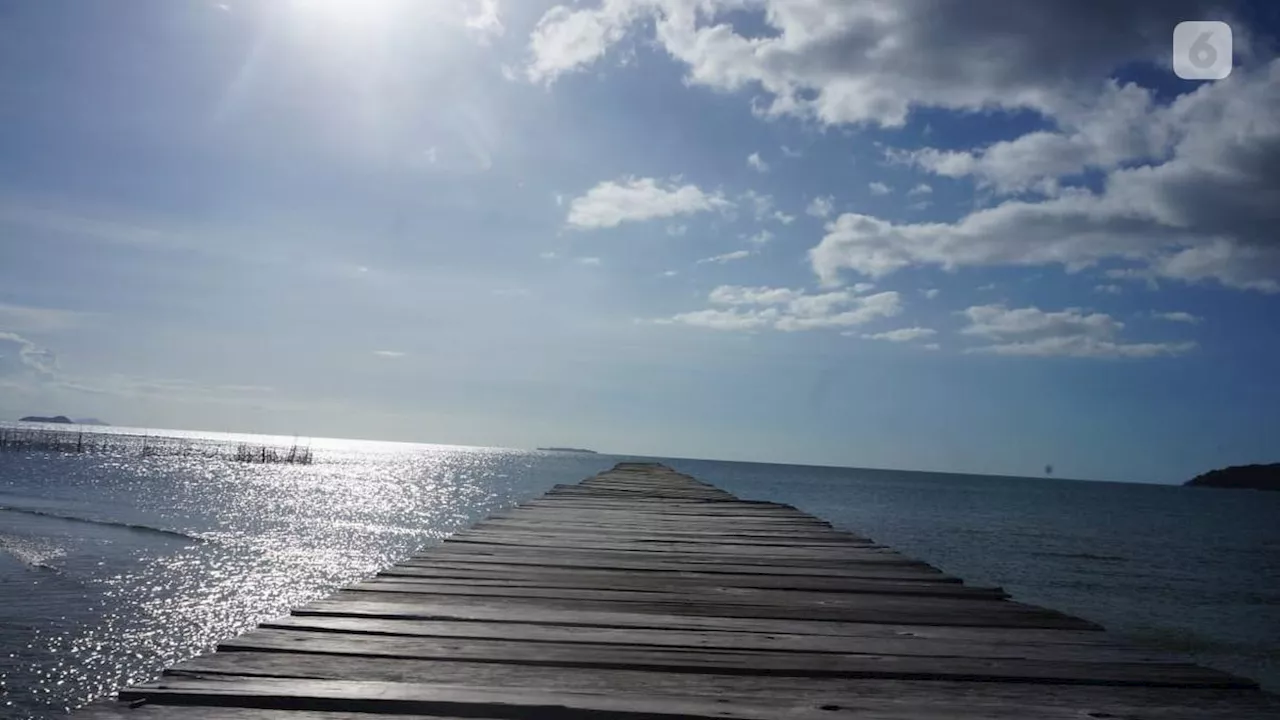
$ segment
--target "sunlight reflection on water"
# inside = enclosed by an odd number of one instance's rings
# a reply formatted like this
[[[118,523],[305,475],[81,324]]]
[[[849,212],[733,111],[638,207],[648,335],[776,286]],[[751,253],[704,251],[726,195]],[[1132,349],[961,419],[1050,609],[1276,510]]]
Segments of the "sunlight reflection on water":
[[[0,588],[9,605],[0,611],[0,682],[5,690],[0,716],[30,717],[75,706],[127,684],[147,680],[167,665],[214,647],[217,642],[372,573],[498,509],[540,493],[556,481],[580,479],[612,464],[605,459],[486,449],[327,440],[313,442],[317,462],[310,465],[253,465],[207,458],[16,454],[0,457],[0,506],[33,508],[65,518],[3,512],[0,519],[17,539],[39,538],[47,546],[46,567],[16,561],[16,552],[0,552]]]

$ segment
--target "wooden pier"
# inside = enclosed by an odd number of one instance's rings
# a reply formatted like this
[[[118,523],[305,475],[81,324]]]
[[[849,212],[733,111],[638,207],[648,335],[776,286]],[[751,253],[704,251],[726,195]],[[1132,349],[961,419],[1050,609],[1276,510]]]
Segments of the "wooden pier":
[[[373,577],[219,645],[217,652],[182,663],[155,680],[83,709],[79,717],[118,720],[373,720],[378,716],[543,720],[719,718],[769,720],[1030,718],[1035,720],[1280,718],[1280,698],[1259,691],[1253,682],[1124,644],[1086,620],[1008,600],[1000,589],[976,587],[783,504],[746,501],[660,465],[627,464],[501,513]]]

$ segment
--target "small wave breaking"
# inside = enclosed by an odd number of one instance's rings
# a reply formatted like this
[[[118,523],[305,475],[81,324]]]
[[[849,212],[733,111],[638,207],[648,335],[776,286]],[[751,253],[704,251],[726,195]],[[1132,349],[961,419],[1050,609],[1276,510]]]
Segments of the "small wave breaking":
[[[22,564],[30,568],[58,572],[58,568],[50,562],[65,555],[65,549],[37,540],[0,534],[0,551],[9,555]]]
[[[0,505],[0,511],[10,512],[59,519],[74,522],[119,528],[139,532],[162,535],[175,538],[179,538],[191,542],[202,543],[207,542],[206,538],[174,530],[154,527],[145,525],[89,518],[26,508]]]
[[[1083,560],[1101,562],[1127,562],[1127,558],[1112,555],[1098,554],[1087,552],[1062,552],[1041,551],[1031,553],[1039,556],[1056,557],[1077,560]]]

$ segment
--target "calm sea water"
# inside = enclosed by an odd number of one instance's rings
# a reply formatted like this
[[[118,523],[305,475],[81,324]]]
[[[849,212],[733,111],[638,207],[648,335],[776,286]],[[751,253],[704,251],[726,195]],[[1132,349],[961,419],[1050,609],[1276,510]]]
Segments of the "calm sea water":
[[[0,717],[53,717],[126,684],[149,679],[166,665],[211,649],[216,642],[378,570],[494,511],[613,466],[624,457],[388,443],[317,441],[314,465],[247,465],[219,459],[0,452]],[[747,498],[784,501],[976,582],[1002,585],[1018,599],[1084,615],[1143,643],[1186,654],[1194,660],[1257,679],[1274,692],[1280,683],[1280,493],[888,471],[663,459],[668,464]]]

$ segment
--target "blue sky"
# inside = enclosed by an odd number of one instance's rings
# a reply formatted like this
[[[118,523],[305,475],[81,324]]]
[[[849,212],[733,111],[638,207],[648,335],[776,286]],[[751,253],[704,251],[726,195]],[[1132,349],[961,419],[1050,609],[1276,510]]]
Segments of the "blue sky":
[[[0,0],[0,418],[49,412],[101,417],[117,424],[525,447],[567,443],[623,453],[1035,475],[1049,462],[1064,476],[1173,483],[1219,465],[1273,460],[1280,428],[1280,243],[1280,65],[1273,60],[1277,16],[1263,4],[1007,2],[796,0],[597,0],[569,5],[505,0],[224,0],[140,0],[128,3]],[[1189,19],[1227,19],[1235,41],[1235,69],[1225,81],[1178,80],[1170,66],[1172,26]]]

